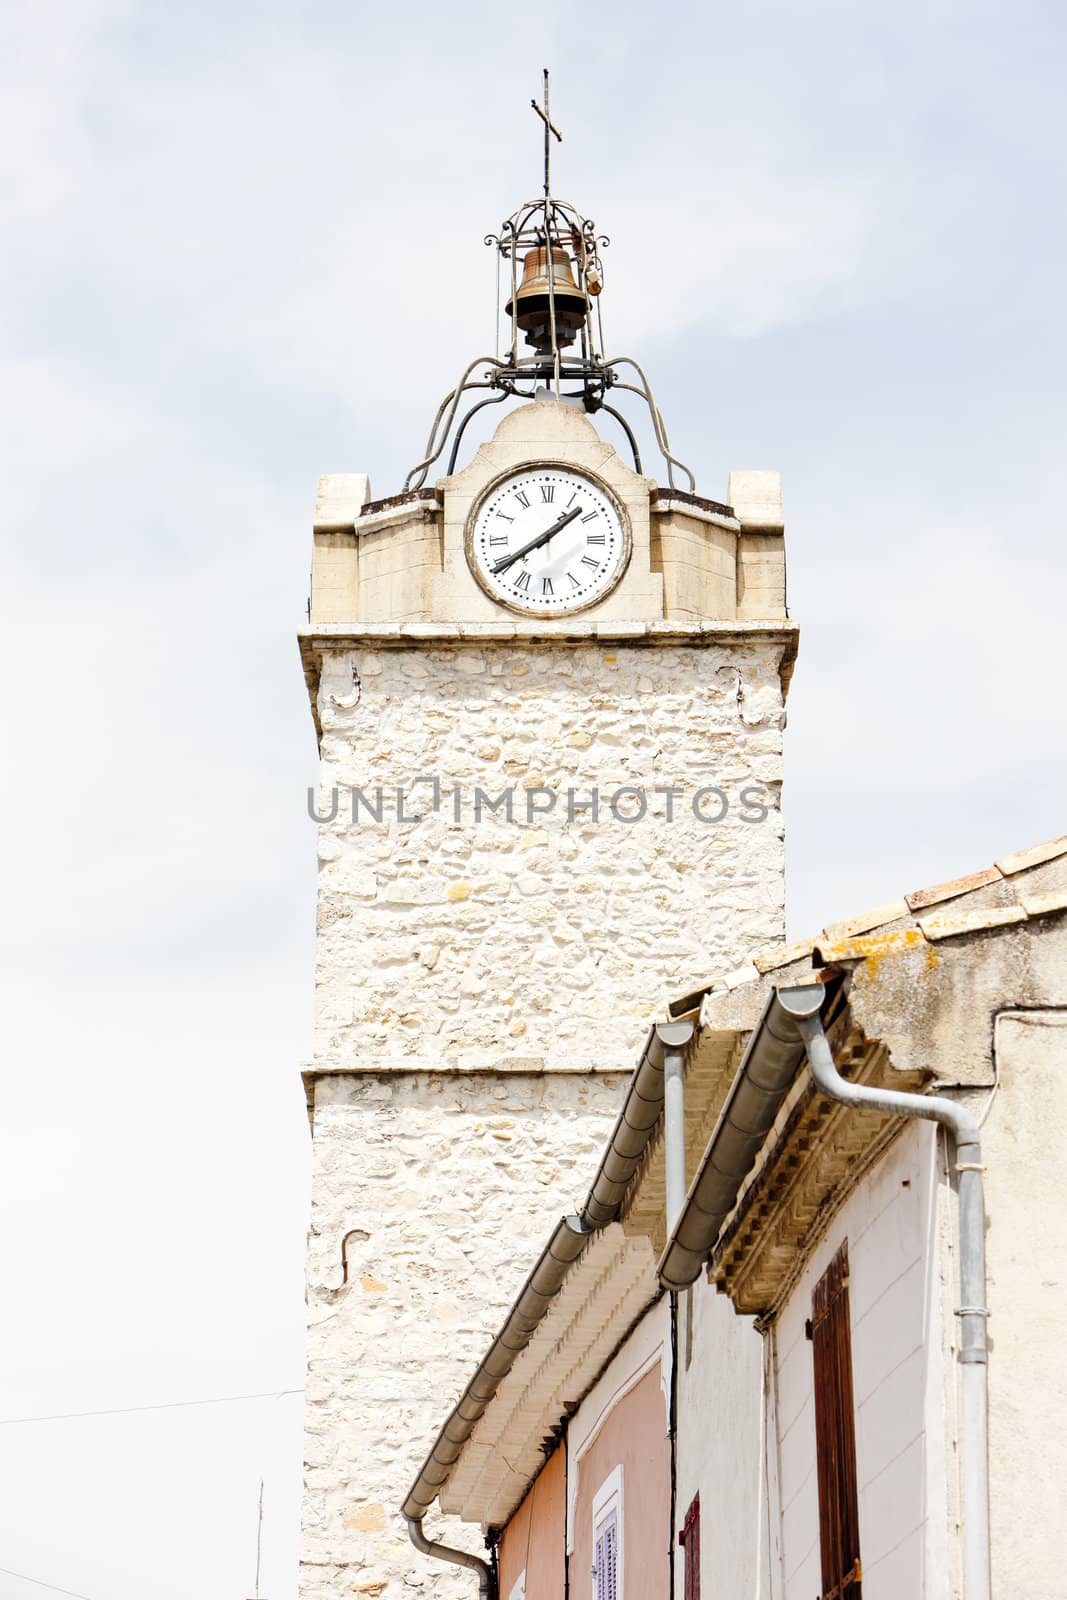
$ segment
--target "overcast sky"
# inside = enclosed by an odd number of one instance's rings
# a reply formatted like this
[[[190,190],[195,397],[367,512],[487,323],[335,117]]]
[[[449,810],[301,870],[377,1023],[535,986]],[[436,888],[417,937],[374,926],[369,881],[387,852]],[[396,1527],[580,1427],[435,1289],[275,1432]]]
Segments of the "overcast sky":
[[[376,494],[395,493],[459,367],[492,345],[494,266],[481,237],[539,186],[540,138],[529,104],[549,63],[561,127],[556,186],[610,233],[604,311],[611,345],[645,362],[678,447],[707,495],[724,497],[730,467],[780,467],[785,483],[791,607],[803,630],[786,746],[790,927],[795,935],[1063,831],[1064,240],[1064,14],[1054,3],[576,5],[156,4],[7,0],[0,42],[0,216],[6,229],[3,574],[6,731],[2,1178],[5,1189],[0,1420],[290,1389],[301,1385],[308,1141],[297,1069],[309,1049],[315,844],[303,805],[316,754],[293,635],[305,602],[315,479],[322,471],[369,471]],[[293,1398],[0,1427],[0,1567],[95,1600],[238,1600],[253,1592],[257,1482],[266,1477],[263,1595],[295,1600],[301,1401]],[[2,1600],[45,1592],[0,1573]]]

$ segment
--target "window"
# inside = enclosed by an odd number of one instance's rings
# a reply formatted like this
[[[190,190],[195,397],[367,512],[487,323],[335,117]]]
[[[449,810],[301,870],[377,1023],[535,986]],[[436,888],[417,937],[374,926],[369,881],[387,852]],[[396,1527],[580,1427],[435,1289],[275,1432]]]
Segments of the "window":
[[[857,1472],[850,1327],[848,1250],[845,1240],[815,1287],[809,1333],[813,1343],[814,1393],[822,1586],[821,1600],[861,1600],[862,1569],[860,1559]]]
[[[593,1536],[592,1600],[623,1600],[623,1483],[622,1468],[618,1465],[594,1494],[592,1512]]]
[[[700,1507],[698,1493],[687,1511],[679,1538],[679,1543],[684,1553],[684,1575],[683,1600],[700,1600]]]
[[[595,1600],[619,1600],[618,1571],[618,1524],[617,1511],[613,1508],[598,1525],[595,1532],[594,1559],[594,1590]]]

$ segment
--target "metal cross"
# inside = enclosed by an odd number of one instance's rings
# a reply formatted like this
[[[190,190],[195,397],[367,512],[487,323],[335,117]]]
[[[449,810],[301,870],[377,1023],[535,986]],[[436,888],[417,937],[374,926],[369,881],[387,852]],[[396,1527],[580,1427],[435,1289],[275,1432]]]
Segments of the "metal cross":
[[[545,162],[544,192],[546,201],[550,198],[550,136],[554,135],[557,141],[562,142],[563,136],[550,119],[550,104],[549,100],[550,82],[549,71],[546,67],[543,71],[544,87],[544,106],[539,105],[536,100],[531,99],[531,106],[542,120],[545,126],[544,138],[545,142],[544,158]]]

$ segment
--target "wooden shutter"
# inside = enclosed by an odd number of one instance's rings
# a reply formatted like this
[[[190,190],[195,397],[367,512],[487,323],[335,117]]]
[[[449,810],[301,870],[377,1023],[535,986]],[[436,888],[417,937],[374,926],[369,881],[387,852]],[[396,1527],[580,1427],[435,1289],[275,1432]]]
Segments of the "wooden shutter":
[[[595,1600],[621,1600],[618,1590],[618,1525],[617,1512],[613,1509],[597,1529],[594,1558],[595,1586]]]
[[[687,1513],[678,1539],[684,1553],[684,1575],[683,1600],[700,1600],[700,1503],[698,1494],[694,1499]]]
[[[810,1330],[813,1346],[815,1415],[822,1586],[821,1600],[861,1600],[862,1571],[860,1559],[857,1473],[848,1285],[849,1281],[847,1240],[840,1248],[814,1290]]]

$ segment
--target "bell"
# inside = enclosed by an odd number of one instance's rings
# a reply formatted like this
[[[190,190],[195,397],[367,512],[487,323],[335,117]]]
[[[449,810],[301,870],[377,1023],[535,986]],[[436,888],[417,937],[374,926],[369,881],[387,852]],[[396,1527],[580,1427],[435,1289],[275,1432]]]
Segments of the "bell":
[[[514,297],[508,301],[505,311],[510,317],[514,306],[516,324],[526,333],[526,342],[541,354],[549,354],[552,350],[550,287],[547,265],[548,250],[539,246],[525,255],[522,280]],[[587,316],[588,302],[586,295],[575,281],[568,252],[554,247],[551,251],[551,285],[557,348],[572,344]]]

